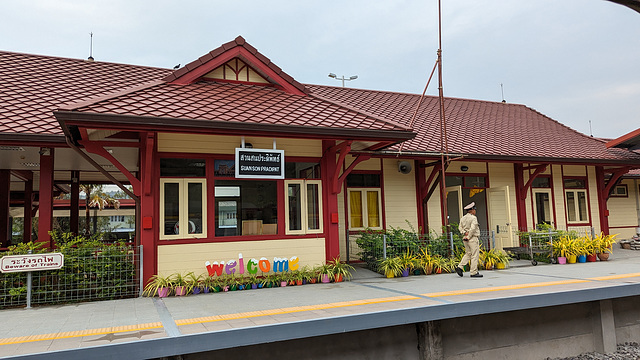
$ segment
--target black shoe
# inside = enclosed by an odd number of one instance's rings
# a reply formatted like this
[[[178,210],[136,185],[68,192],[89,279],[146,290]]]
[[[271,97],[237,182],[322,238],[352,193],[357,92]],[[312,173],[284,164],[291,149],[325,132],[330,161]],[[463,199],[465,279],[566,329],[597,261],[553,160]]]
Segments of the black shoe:
[[[456,267],[455,270],[458,275],[458,276],[462,277],[463,275],[463,269],[459,268],[461,267]]]
[[[469,276],[471,277],[482,278],[483,276],[482,274],[478,273],[474,274]]]

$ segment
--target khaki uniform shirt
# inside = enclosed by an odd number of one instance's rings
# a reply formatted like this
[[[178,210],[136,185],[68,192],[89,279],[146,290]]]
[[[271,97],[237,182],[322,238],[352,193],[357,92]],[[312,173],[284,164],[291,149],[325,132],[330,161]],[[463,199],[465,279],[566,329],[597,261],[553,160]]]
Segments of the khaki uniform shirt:
[[[468,239],[479,238],[480,234],[479,224],[476,216],[470,213],[466,213],[461,219],[459,225],[459,230],[464,238],[464,234],[468,232]]]

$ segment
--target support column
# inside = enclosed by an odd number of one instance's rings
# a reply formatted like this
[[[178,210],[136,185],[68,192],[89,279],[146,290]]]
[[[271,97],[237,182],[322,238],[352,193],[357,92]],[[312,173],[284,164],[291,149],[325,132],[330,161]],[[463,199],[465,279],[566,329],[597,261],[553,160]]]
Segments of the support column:
[[[594,316],[594,334],[595,350],[600,353],[609,354],[616,352],[617,348],[615,321],[614,316],[612,302],[611,298],[605,300],[601,300],[595,304],[596,308]]]
[[[32,236],[33,202],[33,179],[27,179],[24,184],[24,205],[23,209],[24,217],[24,227],[23,242],[29,242],[32,240]]]
[[[54,166],[54,148],[40,148],[40,171],[39,194],[39,210],[38,233],[38,242],[44,242],[49,248],[53,248],[52,240],[48,232],[52,230],[53,220],[53,200]]]
[[[157,273],[157,250],[156,235],[160,226],[159,221],[155,216],[156,215],[155,208],[156,208],[154,194],[159,193],[153,190],[153,182],[155,167],[153,166],[155,143],[155,137],[153,133],[147,134],[142,134],[140,152],[140,178],[142,185],[142,191],[139,196],[140,202],[138,206],[140,207],[140,220],[137,225],[139,229],[139,243],[143,246],[142,257],[143,261],[142,268],[143,272],[142,277],[145,284],[151,276]]]
[[[79,191],[80,186],[79,181],[80,171],[71,171],[71,185],[70,218],[70,232],[75,235],[79,234]]]
[[[526,197],[524,191],[524,185],[523,164],[516,163],[514,166],[514,171],[515,187],[517,216],[518,226],[518,230],[527,231],[526,208]]]
[[[607,203],[608,194],[605,195],[605,187],[606,189],[604,174],[604,168],[601,166],[596,166],[596,176],[597,194],[600,224],[600,228],[603,233],[607,235],[609,234],[609,226],[608,219],[609,213]]]
[[[325,240],[325,252],[326,260],[331,260],[340,255],[339,240],[338,201],[337,196],[340,189],[335,189],[336,193],[333,192],[333,176],[338,170],[336,160],[336,151],[331,149],[336,145],[334,141],[325,141],[323,143],[323,151],[324,155],[321,160],[321,175],[323,186],[323,197]]]
[[[11,237],[11,229],[9,216],[10,202],[10,170],[2,169],[0,171],[0,247],[5,247],[9,246]]]
[[[440,360],[444,359],[444,356],[442,344],[442,337],[440,329],[440,323],[437,321],[429,321],[416,324],[418,336],[418,340],[419,360]]]

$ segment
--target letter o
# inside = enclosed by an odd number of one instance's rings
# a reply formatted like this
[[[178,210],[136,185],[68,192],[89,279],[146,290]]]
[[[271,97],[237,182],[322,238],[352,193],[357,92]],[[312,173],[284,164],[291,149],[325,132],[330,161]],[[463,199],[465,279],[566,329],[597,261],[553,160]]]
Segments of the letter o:
[[[259,260],[259,267],[262,272],[266,273],[270,271],[271,270],[271,266],[270,262],[266,259],[263,259]]]

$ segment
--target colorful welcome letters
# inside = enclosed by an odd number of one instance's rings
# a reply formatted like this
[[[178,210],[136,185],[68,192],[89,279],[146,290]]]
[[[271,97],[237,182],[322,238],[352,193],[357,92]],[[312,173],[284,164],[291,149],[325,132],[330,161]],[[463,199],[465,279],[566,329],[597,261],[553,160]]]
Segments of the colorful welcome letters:
[[[230,260],[225,263],[224,261],[218,262],[214,260],[213,264],[208,261],[204,262],[209,275],[210,276],[221,276],[223,272],[229,275],[235,274],[237,269],[239,274],[244,274],[246,272],[250,274],[256,274],[258,270],[267,273],[271,271],[277,272],[296,271],[299,267],[299,259],[296,255],[288,259],[275,257],[271,263],[267,258],[263,257],[258,260],[252,258],[246,262],[246,266],[241,252],[238,256],[238,260]]]

